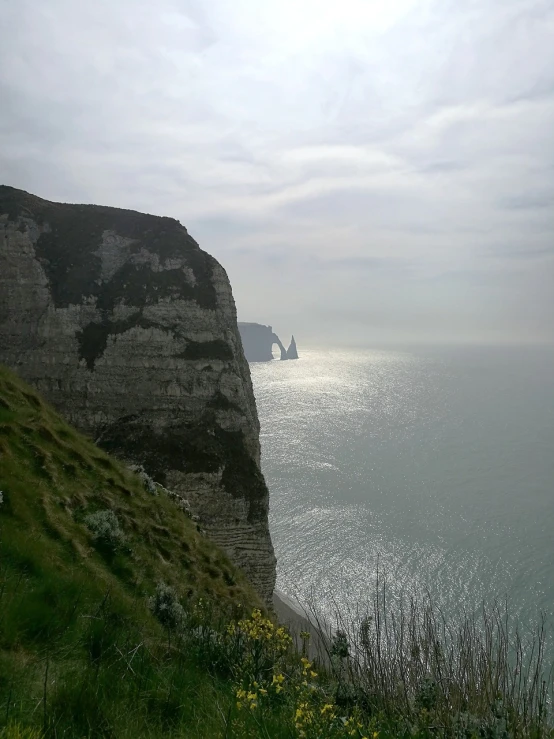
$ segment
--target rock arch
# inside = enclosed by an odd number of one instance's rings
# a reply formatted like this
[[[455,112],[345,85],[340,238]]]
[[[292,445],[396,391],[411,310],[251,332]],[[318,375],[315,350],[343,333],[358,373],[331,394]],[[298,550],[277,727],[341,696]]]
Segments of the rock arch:
[[[272,333],[271,340],[272,340],[271,347],[271,353],[273,353],[273,347],[276,343],[279,348],[281,353],[280,360],[284,360],[288,359],[288,355],[286,349],[279,338],[276,333]]]

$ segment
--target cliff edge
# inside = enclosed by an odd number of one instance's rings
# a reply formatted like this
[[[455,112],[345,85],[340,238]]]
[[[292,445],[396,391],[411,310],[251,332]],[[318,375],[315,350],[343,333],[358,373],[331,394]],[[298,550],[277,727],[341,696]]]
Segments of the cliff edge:
[[[0,185],[0,360],[37,388],[73,425],[96,439],[101,446],[123,458],[139,462],[154,479],[187,499],[206,533],[240,566],[266,602],[270,602],[275,580],[275,559],[268,526],[268,492],[260,468],[259,426],[248,365],[243,353],[232,292],[226,273],[216,260],[202,250],[177,220],[108,207],[52,203],[16,189]]]

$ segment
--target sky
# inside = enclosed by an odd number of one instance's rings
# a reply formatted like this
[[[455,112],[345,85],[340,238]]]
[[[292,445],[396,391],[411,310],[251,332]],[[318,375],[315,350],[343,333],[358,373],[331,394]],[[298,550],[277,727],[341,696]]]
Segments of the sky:
[[[224,264],[232,283],[239,319],[273,325],[285,343],[293,332],[300,346],[368,346],[422,343],[554,343],[554,0],[156,0],[0,0],[0,181],[52,200],[104,204],[179,218],[202,247]]]

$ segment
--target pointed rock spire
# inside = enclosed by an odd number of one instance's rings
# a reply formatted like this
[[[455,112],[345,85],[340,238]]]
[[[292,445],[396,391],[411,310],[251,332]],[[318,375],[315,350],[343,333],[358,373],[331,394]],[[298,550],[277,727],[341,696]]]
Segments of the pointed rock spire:
[[[299,359],[298,355],[297,348],[294,336],[293,334],[291,341],[291,342],[287,351],[287,359]]]

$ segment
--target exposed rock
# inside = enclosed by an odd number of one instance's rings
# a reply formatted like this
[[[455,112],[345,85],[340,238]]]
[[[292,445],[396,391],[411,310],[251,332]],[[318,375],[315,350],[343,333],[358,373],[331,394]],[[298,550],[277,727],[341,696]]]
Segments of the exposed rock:
[[[287,359],[299,359],[298,355],[297,348],[294,336],[293,334],[288,350],[287,348]]]
[[[246,358],[249,362],[270,361],[273,359],[272,347],[277,344],[281,352],[281,360],[288,360],[287,351],[276,333],[274,333],[272,327],[255,323],[239,322],[238,326]]]
[[[268,492],[260,468],[259,426],[248,365],[243,355],[231,289],[225,270],[194,241],[176,220],[107,207],[50,203],[13,188],[0,186],[0,359],[37,387],[70,422],[93,437],[105,448],[144,467],[146,473],[158,483],[185,498],[204,531],[227,551],[269,603],[275,583],[275,559],[268,529]]]
[[[281,356],[280,359],[282,360],[286,360],[287,358],[287,352],[284,346],[277,335],[278,334],[272,333],[272,339],[273,343],[276,343],[279,347],[281,352]]]

